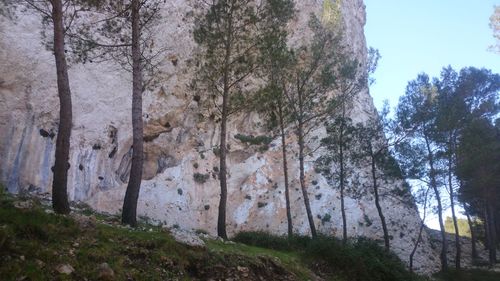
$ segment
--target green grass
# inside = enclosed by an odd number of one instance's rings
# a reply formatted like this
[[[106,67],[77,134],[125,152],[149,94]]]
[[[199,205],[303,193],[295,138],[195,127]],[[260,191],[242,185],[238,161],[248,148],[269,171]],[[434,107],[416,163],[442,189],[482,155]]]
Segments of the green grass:
[[[116,217],[95,214],[84,207],[80,208],[78,217],[84,218],[76,220],[72,217],[53,214],[32,198],[19,199],[6,195],[0,195],[0,280],[17,280],[23,277],[28,280],[98,280],[100,263],[108,263],[115,273],[115,280],[209,280],[223,280],[229,278],[239,280],[241,276],[247,276],[251,280],[276,280],[280,276],[284,276],[282,280],[311,280],[312,273],[302,262],[296,254],[283,252],[240,244],[217,241],[207,241],[207,248],[193,248],[178,243],[164,230],[159,227],[143,224],[137,229],[122,227]],[[60,275],[55,269],[59,264],[69,264],[75,269],[71,275]],[[33,207],[26,209],[15,208],[14,204],[21,201],[33,202]]]
[[[115,280],[224,280],[229,278],[240,280],[314,280],[317,275],[325,280],[338,281],[371,280],[398,281],[427,280],[408,272],[396,256],[386,252],[374,242],[364,239],[349,242],[345,245],[339,240],[329,237],[312,238],[297,235],[289,239],[260,232],[250,232],[240,233],[233,238],[236,242],[225,242],[217,240],[206,240],[207,248],[193,248],[178,243],[163,228],[143,223],[136,229],[119,226],[119,217],[93,213],[87,206],[79,206],[77,217],[54,214],[34,198],[15,198],[0,191],[0,281],[17,280],[22,277],[26,280],[98,280],[100,263],[108,263],[115,273]],[[500,280],[498,274],[480,271],[463,271],[438,275],[441,281],[456,280]],[[69,264],[76,270],[70,275],[59,274],[55,269],[59,264]],[[32,207],[24,209],[13,207],[20,202],[31,202]]]
[[[168,234],[156,230],[149,232],[107,225],[99,222],[89,227],[82,227],[70,217],[47,213],[41,206],[37,205],[31,209],[18,209],[13,207],[13,198],[4,196],[0,200],[0,273],[2,280],[15,280],[23,275],[32,280],[71,280],[87,278],[93,280],[97,280],[99,263],[108,263],[114,271],[117,280],[125,280],[130,277],[136,280],[164,280],[169,278],[182,276],[184,266],[188,263],[187,254],[195,251],[175,242]],[[60,264],[71,264],[75,271],[70,277],[58,274],[54,269]]]
[[[276,250],[248,245],[240,243],[233,243],[229,244],[225,242],[212,240],[207,243],[209,249],[215,252],[242,255],[249,257],[255,260],[261,257],[277,258],[280,264],[288,270],[293,273],[301,280],[310,280],[311,270],[304,265],[299,254],[292,251]]]

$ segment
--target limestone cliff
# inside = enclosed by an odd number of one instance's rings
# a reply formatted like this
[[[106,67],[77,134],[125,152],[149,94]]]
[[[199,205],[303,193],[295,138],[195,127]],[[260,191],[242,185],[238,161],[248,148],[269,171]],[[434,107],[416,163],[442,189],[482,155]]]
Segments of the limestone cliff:
[[[187,85],[192,77],[191,62],[195,44],[192,38],[194,0],[172,0],[165,3],[156,41],[169,47],[161,66],[163,72],[158,86],[144,93],[144,119],[146,123],[145,170],[139,201],[138,214],[170,226],[176,225],[188,229],[204,229],[215,234],[219,190],[218,182],[216,178],[218,161],[213,149],[218,145],[218,124],[202,114]],[[0,179],[10,192],[28,191],[42,193],[50,191],[58,114],[58,104],[53,55],[42,44],[40,34],[40,19],[33,15],[19,15],[15,22],[0,17],[0,154]],[[86,202],[97,210],[114,213],[119,211],[122,205],[131,157],[131,75],[111,63],[72,64],[69,75],[73,94],[74,121],[69,176],[69,196],[71,200]],[[286,233],[286,218],[279,139],[272,140],[269,150],[263,152],[234,138],[237,133],[248,135],[262,135],[259,117],[254,113],[242,114],[229,124],[230,153],[229,158],[228,232],[233,233],[243,230],[264,230],[276,233]],[[341,235],[339,192],[328,184],[325,178],[315,172],[312,163],[318,157],[317,153],[308,159],[306,169],[312,208],[319,231],[328,234]],[[392,240],[392,248],[403,260],[407,260],[417,236],[420,220],[416,208],[401,204],[398,199],[386,197],[382,202]],[[371,192],[360,198],[346,197],[348,235],[382,239],[382,232]],[[366,45],[363,30],[365,22],[365,8],[362,0],[343,0],[342,13],[347,26],[346,37],[355,54],[364,62],[366,57]],[[306,235],[309,230],[299,187],[297,162],[294,145],[290,145],[291,200],[295,231]],[[307,20],[310,13],[321,13],[322,4],[320,0],[297,1],[298,17],[289,25],[295,39],[307,32]],[[435,271],[440,263],[425,234],[415,258],[416,269],[423,272]],[[352,117],[357,121],[363,121],[375,110],[367,89],[358,97]],[[382,186],[383,190],[402,189],[402,182],[395,181]],[[358,180],[363,182],[368,175]]]

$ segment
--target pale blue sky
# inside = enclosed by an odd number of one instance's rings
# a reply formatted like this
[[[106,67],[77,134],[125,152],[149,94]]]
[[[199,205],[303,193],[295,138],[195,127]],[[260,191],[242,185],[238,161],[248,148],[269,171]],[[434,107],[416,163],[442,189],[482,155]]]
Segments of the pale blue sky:
[[[500,55],[487,51],[489,45],[494,43],[492,32],[488,25],[494,5],[500,5],[500,0],[420,0],[416,1],[404,0],[365,0],[367,15],[367,22],[365,30],[368,45],[378,49],[382,56],[375,74],[376,82],[370,90],[376,105],[379,109],[384,99],[389,99],[392,107],[397,105],[398,97],[403,95],[408,81],[415,79],[419,73],[424,72],[433,77],[438,75],[443,67],[450,65],[457,70],[465,66],[484,67],[490,69],[494,72],[500,73]]]

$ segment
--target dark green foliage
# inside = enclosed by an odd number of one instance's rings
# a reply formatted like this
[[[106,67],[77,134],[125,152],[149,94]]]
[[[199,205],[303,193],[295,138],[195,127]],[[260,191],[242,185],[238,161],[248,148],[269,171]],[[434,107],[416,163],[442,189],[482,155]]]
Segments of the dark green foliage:
[[[459,270],[461,271],[452,270],[442,273],[436,274],[434,277],[441,281],[495,281],[500,280],[500,273],[496,272],[476,269],[471,269],[469,270]]]
[[[238,242],[244,243],[250,245],[284,251],[297,251],[301,253],[301,257],[306,263],[315,264],[327,270],[330,275],[335,276],[341,280],[364,281],[368,280],[373,281],[401,281],[424,280],[406,270],[404,265],[395,254],[387,252],[375,242],[362,238],[350,241],[345,244],[335,238],[331,237],[319,236],[315,239],[301,236],[295,236],[288,238],[281,236],[276,236],[263,232],[243,232],[237,234],[233,239]]]
[[[77,0],[86,5],[85,9],[79,10],[75,18],[95,17],[101,19],[90,24],[83,22],[76,22],[71,28],[67,30],[68,44],[71,48],[72,59],[81,63],[97,63],[111,60],[118,64],[127,71],[131,71],[131,53],[132,37],[130,25],[131,25],[131,14],[132,0],[115,0],[111,1],[85,0]],[[160,7],[165,2],[162,0],[146,0],[140,2],[141,35],[140,42],[141,49],[143,50],[141,66],[143,71],[150,79],[146,79],[146,86],[150,85],[149,80],[153,78],[161,70],[157,67],[163,58],[162,53],[166,50],[166,46],[155,46],[152,42],[154,35],[152,27],[159,23],[160,17],[159,15]]]
[[[218,147],[214,147],[212,150],[215,156],[220,157],[220,148]]]
[[[441,255],[443,270],[447,267],[446,254],[446,241],[444,233],[443,207],[441,203],[442,189],[446,189],[449,195],[454,224],[457,223],[454,210],[457,186],[460,186],[458,199],[469,205],[467,213],[473,211],[474,215],[484,216],[486,207],[493,208],[494,203],[488,204],[488,200],[496,196],[494,191],[480,192],[489,186],[498,186],[494,184],[485,184],[491,174],[498,174],[498,170],[494,172],[498,157],[494,156],[498,148],[488,147],[494,131],[493,120],[500,110],[500,76],[486,69],[464,68],[458,73],[449,66],[442,70],[440,78],[431,79],[425,74],[420,74],[416,80],[409,82],[405,95],[401,97],[396,114],[399,127],[395,134],[405,135],[406,139],[396,146],[397,157],[405,176],[420,180],[433,189],[438,207],[443,248]],[[456,253],[456,267],[460,268],[460,247],[459,232],[455,234]],[[476,187],[467,190],[471,185]],[[470,171],[468,167],[474,167]]]
[[[367,227],[371,226],[373,223],[369,217],[365,214],[364,213],[363,219],[364,217],[365,224]]]
[[[322,224],[325,224],[326,222],[330,222],[331,218],[331,215],[328,213],[326,213],[321,219]]]
[[[235,235],[232,239],[233,241],[255,246],[276,250],[286,251],[299,250],[305,249],[311,238],[304,236],[293,235],[290,239],[285,236],[278,236],[270,234],[266,232],[256,232],[240,232]]]
[[[208,174],[204,174],[196,172],[196,173],[193,174],[193,177],[194,181],[200,184],[202,184],[206,182],[210,177],[210,175]]]
[[[233,137],[236,139],[244,143],[246,143],[252,145],[267,145],[271,143],[273,139],[272,137],[262,135],[260,136],[245,135],[241,134],[237,134]]]

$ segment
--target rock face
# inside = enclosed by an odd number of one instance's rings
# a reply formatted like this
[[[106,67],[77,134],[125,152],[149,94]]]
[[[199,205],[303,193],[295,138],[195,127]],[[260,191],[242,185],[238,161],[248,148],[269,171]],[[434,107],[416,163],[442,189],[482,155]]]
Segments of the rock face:
[[[217,158],[214,149],[217,145],[219,125],[203,113],[188,86],[192,76],[192,57],[196,47],[192,37],[194,0],[173,0],[166,3],[162,13],[162,22],[158,29],[156,43],[168,46],[161,68],[160,84],[144,93],[145,147],[144,174],[138,209],[139,214],[169,226],[178,226],[184,229],[201,229],[215,234],[219,194]],[[34,15],[20,14],[15,23],[0,16],[0,157],[0,179],[10,192],[25,190],[42,193],[50,192],[58,115],[58,106],[54,59],[42,44],[40,19]],[[122,205],[131,159],[131,75],[112,63],[72,64],[69,73],[73,96],[74,125],[72,134],[69,179],[69,199],[76,201],[83,201],[100,211],[118,213]],[[245,135],[262,135],[259,116],[254,113],[243,113],[228,125],[230,152],[228,156],[229,175],[228,214],[227,222],[229,234],[244,230],[263,230],[281,234],[286,233],[286,215],[279,139],[273,139],[267,152],[243,143],[234,137],[237,133]],[[329,185],[324,177],[314,171],[313,162],[320,154],[316,153],[307,159],[306,171],[312,210],[319,232],[340,236],[342,228],[340,212],[339,191]],[[408,259],[421,222],[416,207],[401,204],[398,198],[384,197],[381,202],[390,231],[392,248],[404,261]],[[367,191],[363,197],[346,197],[348,235],[382,239],[382,231],[371,191]],[[363,63],[366,58],[366,45],[363,30],[365,22],[365,9],[362,0],[343,0],[342,13],[347,27],[346,40]],[[309,230],[299,186],[296,147],[290,144],[291,201],[295,232],[307,234]],[[321,13],[322,0],[303,0],[296,3],[299,15],[290,25],[295,41],[307,32],[307,22],[310,12]],[[415,258],[416,269],[421,272],[433,272],[439,267],[439,261],[436,250],[432,250],[425,234]],[[367,89],[357,98],[352,117],[356,121],[362,121],[375,112]],[[403,189],[401,181],[393,181],[380,188],[384,191]],[[358,182],[366,181],[368,174],[367,170]],[[318,130],[318,137],[325,131]],[[288,143],[294,143],[291,135]]]

